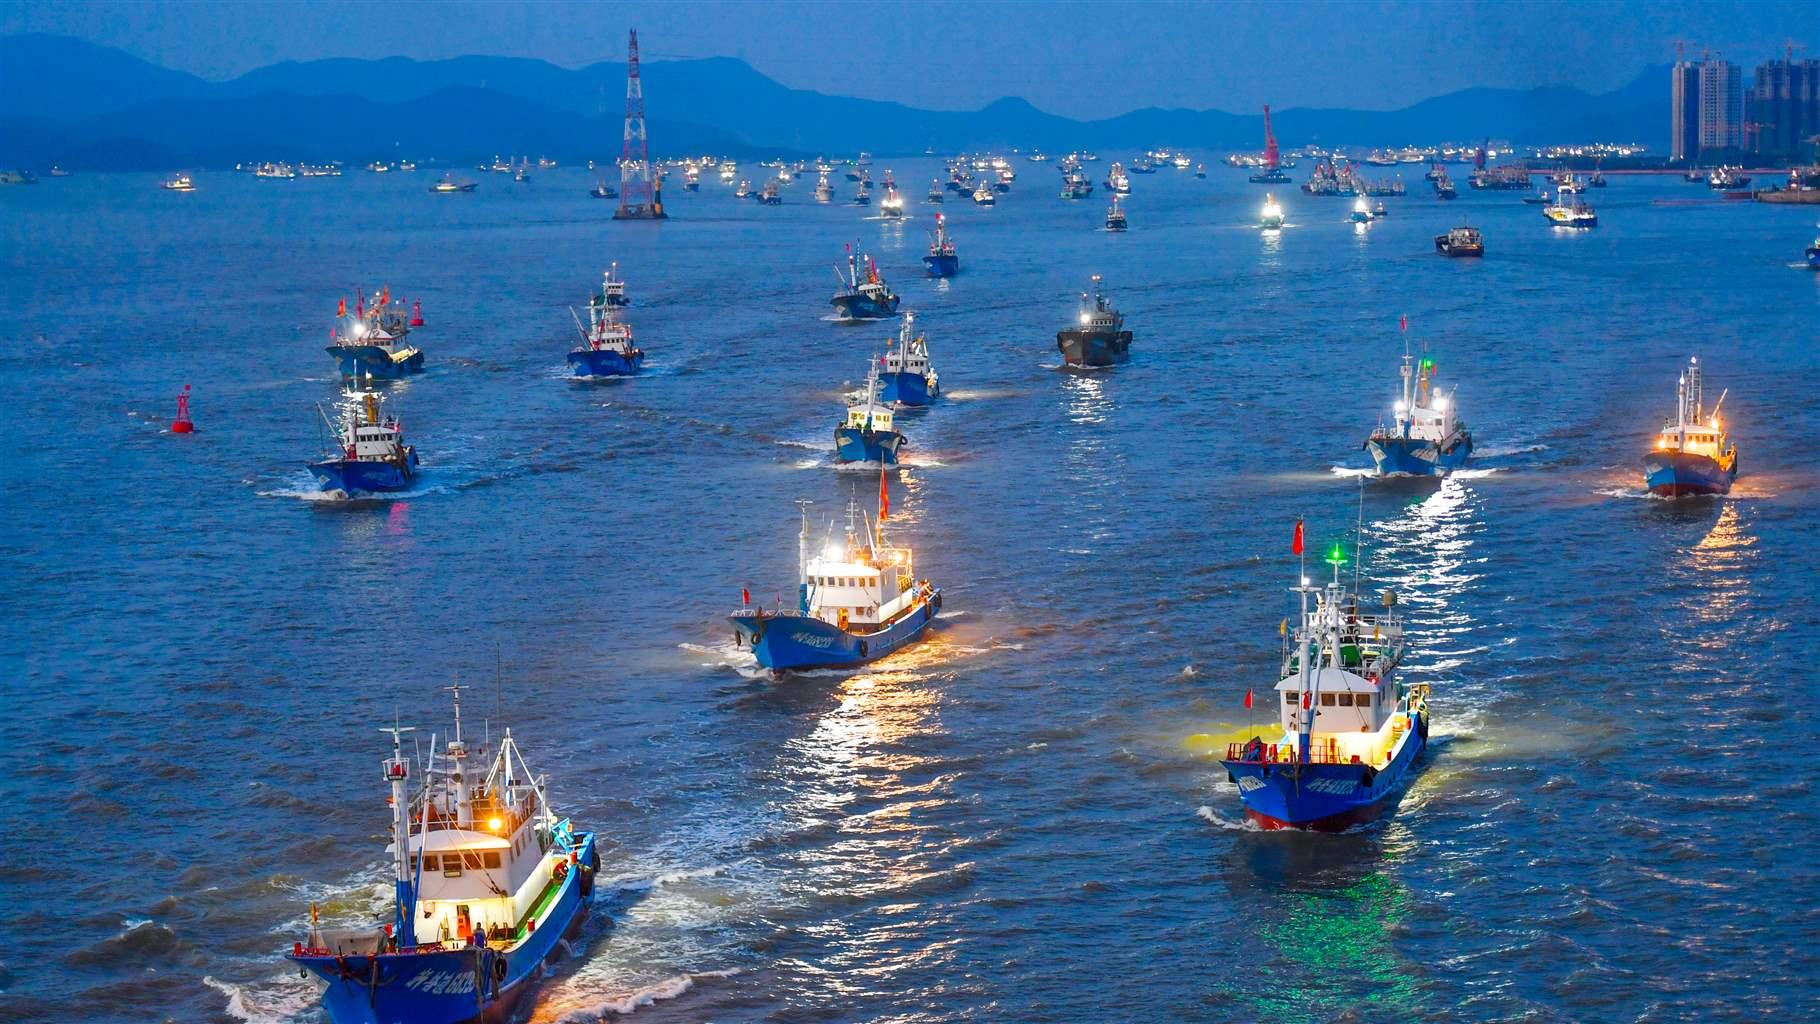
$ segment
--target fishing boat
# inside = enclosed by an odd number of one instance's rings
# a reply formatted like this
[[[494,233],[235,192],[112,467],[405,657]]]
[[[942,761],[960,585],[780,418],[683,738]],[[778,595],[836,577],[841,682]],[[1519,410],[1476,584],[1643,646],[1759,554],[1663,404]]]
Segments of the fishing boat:
[[[1122,316],[1103,295],[1101,274],[1091,276],[1091,293],[1082,293],[1078,322],[1057,332],[1057,344],[1067,366],[1103,367],[1127,361],[1133,332],[1124,329]]]
[[[906,310],[895,347],[889,347],[882,358],[881,401],[901,406],[916,407],[929,405],[939,393],[939,378],[931,363],[925,336],[913,331],[915,313]]]
[[[926,197],[926,202],[934,204],[940,204],[944,203],[945,197],[945,192],[939,179],[932,179],[931,185]]]
[[[923,257],[929,276],[946,278],[953,276],[958,272],[959,262],[954,244],[945,227],[945,215],[937,213],[936,226],[928,254]]]
[[[1375,818],[1394,806],[1427,742],[1429,732],[1428,685],[1404,685],[1396,675],[1405,651],[1402,620],[1396,613],[1396,593],[1384,591],[1382,614],[1363,614],[1357,585],[1349,595],[1340,579],[1343,556],[1337,545],[1326,558],[1333,565],[1333,579],[1323,587],[1309,585],[1306,574],[1292,591],[1300,596],[1300,617],[1282,657],[1271,703],[1280,718],[1274,730],[1229,745],[1222,763],[1237,790],[1247,818],[1266,829],[1339,830]],[[1302,549],[1302,523],[1297,522],[1294,551]],[[1249,709],[1253,701],[1249,690],[1244,701]]]
[[[1545,191],[1533,194],[1524,196],[1521,201],[1527,205],[1539,205],[1546,206],[1550,204],[1552,200],[1550,195]]]
[[[1068,170],[1065,175],[1060,195],[1062,199],[1076,199],[1088,197],[1093,192],[1093,186],[1089,178],[1078,170]]]
[[[685,170],[685,179],[683,187],[685,191],[698,192],[700,188],[700,169],[694,165],[688,165]]]
[[[1130,194],[1130,180],[1121,163],[1116,161],[1111,165],[1105,185],[1109,190],[1119,194]]]
[[[1748,187],[1752,179],[1748,176],[1743,174],[1741,167],[1722,166],[1714,169],[1707,178],[1708,187],[1715,190],[1722,190],[1743,189]]]
[[[1369,224],[1373,219],[1373,213],[1364,196],[1359,196],[1355,201],[1350,214],[1350,219],[1353,223],[1362,224]]]
[[[1815,270],[1820,270],[1820,234],[1817,234],[1813,244],[1808,247],[1805,254],[1808,267]]]
[[[881,658],[917,639],[942,607],[942,592],[929,581],[915,577],[912,550],[888,543],[883,529],[889,507],[885,480],[881,473],[879,521],[860,530],[856,508],[850,504],[845,541],[830,539],[816,555],[811,553],[811,537],[805,501],[799,535],[799,588],[795,609],[767,611],[751,604],[749,594],[742,592],[743,606],[729,617],[737,644],[750,649],[760,665],[773,672],[854,666]]]
[[[847,248],[849,271],[843,282],[843,290],[830,300],[840,318],[847,320],[883,319],[896,315],[900,297],[891,291],[879,274],[876,265],[869,256],[865,257],[867,271],[863,282],[857,272],[858,263],[850,244]]]
[[[996,204],[996,196],[995,191],[986,179],[982,178],[972,194],[972,200],[976,205],[987,206],[992,206]]]
[[[1283,207],[1275,201],[1272,195],[1267,193],[1265,203],[1262,208],[1260,225],[1263,230],[1277,230],[1282,228],[1285,222],[1285,213]]]
[[[1556,201],[1544,207],[1543,214],[1550,223],[1559,228],[1583,229],[1594,228],[1598,223],[1596,212],[1582,200],[1575,198],[1570,201],[1558,195]]]
[[[405,757],[401,740],[412,728],[391,727],[392,756],[382,762],[382,779],[389,786],[391,905],[385,918],[362,927],[335,929],[321,926],[314,905],[307,939],[294,943],[287,959],[323,980],[322,1006],[332,1024],[459,1024],[504,1021],[555,961],[572,955],[566,946],[587,916],[599,865],[595,833],[578,831],[550,808],[546,777],[531,772],[509,727],[491,757],[483,745],[470,749],[461,729],[459,686],[455,691],[455,725],[448,745],[422,765],[422,785],[412,786],[417,760]]]
[[[1666,423],[1658,435],[1654,448],[1642,458],[1649,492],[1666,497],[1727,494],[1738,474],[1738,455],[1735,443],[1729,443],[1719,416],[1719,410],[1727,392],[1723,392],[1711,411],[1703,409],[1702,372],[1696,356],[1677,380],[1677,418]]]
[[[402,426],[398,418],[381,415],[381,399],[374,391],[347,394],[337,423],[329,421],[326,413],[318,410],[337,442],[336,447],[321,460],[307,465],[323,493],[349,498],[371,494],[404,491],[411,485],[419,467],[419,460],[414,446],[405,444]]]
[[[1435,236],[1435,246],[1438,253],[1449,257],[1482,257],[1484,253],[1482,234],[1478,229],[1468,226],[1461,226],[1449,230],[1446,234]]]
[[[858,206],[867,206],[871,205],[871,198],[868,184],[861,182],[853,197],[852,204]]]
[[[1567,195],[1576,195],[1584,193],[1586,186],[1570,172],[1565,172],[1555,178],[1556,189],[1558,194]]]
[[[1206,170],[1204,164],[1196,164],[1194,172],[1194,176],[1198,179],[1202,179],[1206,178]]]
[[[1438,176],[1432,181],[1437,197],[1443,200],[1452,200],[1457,198],[1457,188],[1445,171],[1437,166]]]
[[[821,174],[814,191],[814,197],[817,202],[825,204],[831,202],[834,192],[826,174]]]
[[[601,199],[612,199],[618,197],[617,189],[602,180],[597,180],[596,186],[589,190],[589,195],[594,198]]]
[[[879,204],[879,215],[886,219],[901,219],[904,215],[905,210],[903,198],[893,185],[887,184],[885,188],[885,193]]]
[[[880,400],[879,366],[869,364],[863,399],[847,407],[845,418],[834,429],[835,460],[842,465],[862,464],[896,466],[898,452],[906,442],[903,435],[895,430],[891,408]]]
[[[635,345],[632,329],[619,313],[627,304],[624,293],[625,282],[617,278],[615,262],[604,275],[602,291],[590,297],[588,323],[584,328],[577,317],[577,325],[582,335],[582,344],[568,354],[567,359],[576,377],[614,377],[635,375],[641,369],[644,352]]]
[[[1126,215],[1120,204],[1119,197],[1115,192],[1112,197],[1110,205],[1105,218],[1105,227],[1106,231],[1121,232],[1127,230],[1127,220]]]
[[[442,179],[430,187],[431,192],[443,194],[473,192],[477,187],[476,183],[462,183],[454,181],[451,174],[445,174]]]
[[[1607,187],[1607,180],[1600,169],[1596,168],[1586,183],[1591,187],[1598,188]]]
[[[738,183],[734,191],[735,198],[743,199],[755,197],[755,191],[752,187],[749,180],[741,179]]]
[[[186,173],[180,173],[162,182],[160,187],[165,190],[184,192],[190,192],[196,190],[191,176]]]
[[[365,296],[357,297],[354,314],[349,315],[345,298],[338,301],[338,326],[331,329],[327,353],[337,359],[339,371],[344,378],[368,380],[393,380],[423,371],[424,356],[421,350],[406,343],[411,329],[403,302],[391,300],[388,287],[373,295],[370,304]]]
[[[782,205],[781,191],[777,180],[767,180],[758,193],[758,202],[762,205]]]
[[[1424,357],[1418,362],[1408,350],[1407,342],[1401,370],[1403,395],[1394,405],[1392,425],[1388,428],[1381,422],[1363,445],[1375,462],[1375,476],[1442,476],[1464,465],[1474,448],[1470,430],[1458,416],[1454,393],[1444,393],[1433,384],[1437,369],[1433,359]]]
[[[1373,219],[1381,219],[1387,217],[1388,211],[1386,206],[1381,200],[1374,204],[1372,212]]]
[[[298,174],[295,168],[289,164],[277,162],[265,162],[257,165],[254,170],[255,177],[260,179],[291,180],[297,178]]]

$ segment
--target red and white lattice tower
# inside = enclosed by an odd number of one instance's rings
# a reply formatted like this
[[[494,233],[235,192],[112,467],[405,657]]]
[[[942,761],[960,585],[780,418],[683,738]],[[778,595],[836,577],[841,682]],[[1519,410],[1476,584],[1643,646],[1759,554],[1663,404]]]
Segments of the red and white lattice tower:
[[[659,192],[655,189],[647,142],[636,30],[630,32],[624,140],[620,164],[620,205],[615,213],[615,219],[655,219],[665,217]]]

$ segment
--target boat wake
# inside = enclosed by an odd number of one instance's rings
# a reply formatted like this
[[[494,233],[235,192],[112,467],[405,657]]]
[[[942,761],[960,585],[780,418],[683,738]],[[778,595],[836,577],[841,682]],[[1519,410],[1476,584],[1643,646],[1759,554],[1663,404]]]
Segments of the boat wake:
[[[705,971],[673,976],[618,996],[609,996],[606,1001],[581,1009],[571,1010],[558,1019],[565,1024],[596,1024],[610,1015],[627,1016],[641,1008],[682,996],[704,981],[729,978],[741,972],[736,968]]]
[[[1231,819],[1222,815],[1211,806],[1205,805],[1198,808],[1197,815],[1201,818],[1219,827],[1230,831],[1251,832],[1263,832],[1261,826],[1247,818],[1242,817],[1236,820]]]
[[[225,1015],[250,1024],[286,1024],[303,1016],[317,1005],[320,997],[318,987],[311,981],[287,970],[248,984],[237,984],[206,975],[202,980],[205,985],[226,997]]]

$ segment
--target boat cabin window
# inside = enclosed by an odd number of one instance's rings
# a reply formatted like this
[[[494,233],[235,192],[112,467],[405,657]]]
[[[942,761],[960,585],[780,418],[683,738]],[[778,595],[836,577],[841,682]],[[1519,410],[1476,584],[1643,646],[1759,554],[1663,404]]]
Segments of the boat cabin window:
[[[1338,706],[1345,707],[1349,707],[1353,706],[1353,695],[1350,693],[1341,693],[1337,695],[1338,702]]]
[[[1355,694],[1357,707],[1368,707],[1372,706],[1373,700],[1373,695],[1368,693]]]
[[[439,860],[437,856],[433,855],[425,855],[422,859],[422,868],[426,871],[434,871],[439,870]]]
[[[496,851],[486,851],[482,857],[484,866],[489,869],[497,869],[501,867],[501,859],[500,854]]]
[[[442,859],[442,870],[445,877],[459,877],[463,874],[459,856],[451,855]]]
[[[1320,702],[1322,707],[1331,707],[1336,705],[1336,696],[1332,693],[1322,693]]]
[[[1285,691],[1284,696],[1284,705],[1292,707],[1296,705],[1297,701],[1294,691]]]
[[[477,852],[464,852],[462,856],[465,868],[472,870],[480,870],[482,866],[481,855]]]

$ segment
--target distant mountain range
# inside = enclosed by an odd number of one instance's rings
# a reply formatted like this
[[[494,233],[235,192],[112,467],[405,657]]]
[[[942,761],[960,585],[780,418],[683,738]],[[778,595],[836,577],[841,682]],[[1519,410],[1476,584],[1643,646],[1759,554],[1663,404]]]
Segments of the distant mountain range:
[[[342,160],[352,163],[402,156],[464,164],[498,155],[551,156],[565,162],[614,159],[620,150],[626,66],[612,61],[570,70],[538,60],[475,56],[436,61],[336,59],[273,64],[221,83],[162,68],[122,51],[67,37],[29,34],[0,37],[0,166],[142,169],[221,166],[244,160]],[[1221,111],[1147,108],[1104,120],[1080,121],[1042,112],[1020,98],[1002,99],[974,112],[942,112],[787,88],[732,58],[643,63],[648,129],[654,156],[712,153],[737,157],[917,153],[991,148],[1120,150],[1162,145],[1225,150],[1261,148],[1262,116]],[[1496,138],[1535,142],[1630,141],[1659,146],[1667,135],[1668,69],[1650,68],[1629,86],[1601,96],[1567,88],[1462,90],[1394,111],[1297,108],[1273,113],[1282,144],[1393,145]]]

